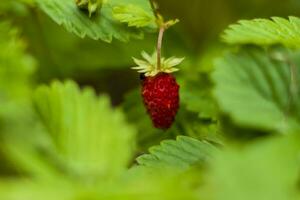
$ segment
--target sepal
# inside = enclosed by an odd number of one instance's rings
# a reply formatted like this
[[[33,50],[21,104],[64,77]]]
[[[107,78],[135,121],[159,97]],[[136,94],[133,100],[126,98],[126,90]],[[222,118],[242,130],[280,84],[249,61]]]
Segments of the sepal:
[[[158,70],[157,63],[157,53],[156,51],[151,55],[143,51],[141,54],[143,58],[143,60],[135,58],[133,58],[134,61],[137,66],[131,68],[135,70],[136,70],[140,73],[144,73],[146,75],[144,76],[149,76],[153,77],[162,72],[167,73],[172,73],[180,70],[174,66],[176,66],[180,64],[184,59],[185,58],[181,58],[171,57],[167,59],[163,58],[161,58],[161,65],[159,69]]]

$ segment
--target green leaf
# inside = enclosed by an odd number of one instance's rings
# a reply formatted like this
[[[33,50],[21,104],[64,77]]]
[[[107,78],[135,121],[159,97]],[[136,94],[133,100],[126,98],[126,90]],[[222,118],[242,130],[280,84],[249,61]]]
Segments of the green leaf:
[[[265,45],[282,44],[288,47],[299,48],[300,46],[300,19],[297,17],[289,17],[289,19],[286,19],[278,17],[273,17],[271,20],[267,19],[242,20],[237,24],[231,25],[225,32],[223,36],[224,41],[230,44],[248,44]]]
[[[230,116],[234,123],[238,125],[250,128],[275,131],[284,131],[288,126],[289,122],[294,120],[299,119],[299,93],[298,82],[291,81],[291,70],[295,76],[299,70],[297,66],[293,64],[289,65],[289,61],[281,61],[262,50],[256,49],[249,50],[243,50],[238,53],[229,53],[216,61],[216,70],[213,74],[212,78],[216,86],[213,92],[216,99],[222,112]],[[296,91],[292,92],[292,88],[296,86]]]
[[[194,139],[190,137],[182,136],[178,136],[176,141],[174,140],[166,140],[162,142],[160,146],[155,146],[150,148],[150,154],[143,155],[136,159],[139,164],[147,167],[162,168],[166,167],[168,168],[172,168],[187,169],[192,166],[201,164],[211,158],[213,152],[217,150],[213,145],[205,141],[201,141]]]
[[[2,137],[6,132],[8,136],[18,132],[23,132],[25,127],[32,122],[30,104],[30,98],[32,82],[31,79],[36,67],[36,62],[34,58],[26,52],[26,46],[24,41],[20,37],[19,31],[16,28],[12,27],[10,23],[6,22],[0,22],[0,125],[0,133]]]
[[[273,138],[254,143],[244,148],[231,148],[219,153],[212,164],[212,172],[210,175],[211,185],[210,190],[214,192],[210,193],[214,200],[265,200],[269,199],[276,200],[280,200],[295,199],[296,191],[298,183],[299,162],[298,158],[299,154],[299,137],[289,137]]]
[[[62,179],[65,177],[58,178],[54,180],[38,181],[26,179],[0,180],[0,199],[7,200],[41,200],[39,199],[51,200],[55,199],[60,200],[77,200],[79,199],[86,200],[90,199],[97,200],[111,199],[116,200],[148,200],[152,199],[159,200],[170,200],[179,199],[196,200],[198,196],[198,190],[200,175],[196,171],[184,173],[164,172],[164,175],[156,172],[149,173],[148,170],[135,168],[127,172],[125,177],[120,179],[115,179],[112,181],[99,180],[98,182],[90,182],[87,184],[83,184],[77,181],[73,181]]]
[[[50,180],[57,178],[59,174],[55,167],[49,161],[48,157],[41,153],[41,148],[37,148],[37,145],[30,144],[27,140],[13,137],[5,140],[7,141],[1,143],[1,150],[5,152],[5,157],[10,161],[11,167],[15,167],[19,173],[24,172],[22,173],[28,174],[37,179],[42,180]],[[34,136],[36,135],[31,135]]]
[[[51,17],[54,21],[60,25],[64,26],[68,31],[73,33],[82,38],[86,36],[95,40],[99,40],[100,39],[106,42],[111,42],[113,38],[123,41],[129,41],[130,38],[142,38],[143,36],[141,31],[133,28],[129,28],[114,19],[112,15],[112,8],[121,4],[118,0],[111,0],[107,3],[104,3],[98,13],[91,18],[83,11],[78,8],[73,0],[36,0],[40,8]],[[144,8],[145,12],[151,14],[151,9],[148,1],[144,0],[125,0],[127,1],[122,3],[131,3]]]
[[[129,27],[136,27],[138,28],[148,26],[155,23],[155,18],[152,14],[147,12],[142,8],[141,7],[130,4],[128,5],[123,5],[117,6],[113,8],[113,14],[114,18],[123,23],[127,23]]]
[[[30,80],[31,76],[35,70],[36,64],[35,60],[30,55],[26,53],[25,48],[26,47],[24,41],[19,38],[19,34],[18,30],[12,27],[9,23],[5,22],[0,22],[0,43],[1,47],[0,52],[0,86],[1,102],[7,100],[11,100],[11,98],[23,98],[27,96],[30,89]]]
[[[104,96],[97,98],[93,90],[87,88],[81,91],[74,82],[69,81],[64,84],[55,81],[50,87],[42,86],[35,92],[35,105],[44,123],[48,130],[59,155],[61,160],[65,161],[67,166],[76,173],[89,176],[90,175],[110,176],[119,175],[128,165],[133,152],[135,135],[135,130],[124,122],[124,116],[119,110],[111,110],[108,98]]]
[[[202,77],[198,74],[197,80],[188,80],[183,78],[179,79],[182,82],[180,83],[181,89],[181,101],[188,111],[194,112],[198,114],[200,119],[211,119],[213,120],[217,118],[217,106],[216,106],[211,94],[211,87],[212,89],[211,83],[208,79],[208,77]]]
[[[76,188],[65,181],[59,180],[54,181],[56,182],[50,181],[34,181],[26,179],[13,179],[9,180],[0,180],[0,198],[10,200],[26,200],[24,199],[37,200],[43,199],[46,200],[51,200],[55,199],[59,200],[74,199],[76,192],[82,192],[81,188]]]

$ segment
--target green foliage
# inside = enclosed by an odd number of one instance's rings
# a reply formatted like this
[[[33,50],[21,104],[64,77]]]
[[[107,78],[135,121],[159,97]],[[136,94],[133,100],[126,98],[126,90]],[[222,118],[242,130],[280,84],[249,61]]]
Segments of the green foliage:
[[[78,8],[73,0],[67,0],[63,1],[59,0],[36,0],[40,8],[50,16],[54,21],[60,25],[64,26],[68,31],[74,33],[82,38],[86,36],[95,40],[99,40],[100,39],[106,42],[111,42],[113,38],[123,41],[128,41],[131,37],[136,38],[142,38],[142,32],[139,30],[127,27],[118,22],[113,18],[112,13],[112,7],[119,6],[119,1],[115,0],[110,0],[109,3],[105,3],[101,8],[98,14],[90,18],[83,12]],[[128,3],[133,3],[134,1],[136,5],[145,8],[145,12],[151,13],[150,7],[149,3],[145,0],[141,1],[133,0],[128,0]]]
[[[294,135],[286,138],[275,138],[254,143],[244,148],[231,148],[219,154],[213,164],[212,172],[210,175],[212,187],[210,187],[212,199],[219,200],[238,200],[242,199],[247,200],[261,200],[272,199],[276,200],[291,199],[296,199],[296,192],[299,167],[299,163],[297,158],[299,154],[299,137]]]
[[[130,4],[129,5],[125,5],[117,6],[113,8],[113,16],[119,21],[123,23],[127,23],[129,27],[136,27],[138,28],[148,26],[154,23],[155,23],[155,19],[153,15],[147,12],[143,9],[141,7]]]
[[[299,92],[297,87],[295,92],[291,89],[295,84],[298,85],[298,82],[291,82],[291,70],[295,69],[294,73],[298,73],[298,67],[285,61],[278,60],[263,50],[255,49],[243,50],[237,53],[229,53],[216,61],[216,70],[213,75],[213,79],[216,85],[214,90],[214,94],[222,112],[229,115],[234,122],[239,125],[250,128],[266,130],[281,131],[285,131],[290,121],[299,120]]]
[[[26,52],[26,46],[24,41],[19,38],[19,31],[7,22],[0,22],[0,97],[0,137],[4,134],[11,135],[19,131],[24,129],[24,125],[26,127],[27,123],[31,123],[31,109],[29,108],[31,91],[33,74],[36,68],[36,62],[34,58]]]
[[[193,112],[198,114],[199,118],[204,119],[212,119],[212,120],[216,119],[217,115],[217,111],[216,106],[211,94],[211,90],[212,86],[211,82],[207,76],[208,76],[208,74],[202,75],[204,74],[195,73],[193,78],[181,80],[180,78],[181,92],[181,101],[188,111]]]
[[[153,199],[162,200],[186,199],[195,200],[199,199],[198,198],[197,190],[199,183],[193,180],[200,177],[196,174],[187,173],[179,174],[165,173],[162,178],[160,173],[148,173],[146,171],[138,169],[127,173],[125,178],[115,180],[112,182],[103,180],[95,184],[81,184],[77,182],[70,182],[69,180],[58,178],[54,180],[40,181],[31,181],[22,179],[18,181],[13,180],[2,182],[0,180],[0,195],[1,199],[14,200],[22,200],[26,199],[37,200],[42,199],[51,200],[56,199],[60,200],[73,199],[86,199],[103,200],[107,199],[124,200],[149,200]],[[173,190],[177,192],[169,192]]]
[[[216,114],[217,110],[216,111],[216,106],[209,92],[209,91],[203,89],[199,89],[199,87],[195,87],[193,82],[191,83],[187,83],[184,85],[182,85],[182,96],[181,100],[185,105],[187,110],[198,114],[199,118],[206,119],[210,119],[214,120],[216,118]]]
[[[142,51],[152,51],[157,39],[156,34],[141,41],[132,41],[126,44],[120,43],[131,38],[141,38],[145,31],[157,30],[155,18],[149,0],[64,0],[13,0],[0,3],[0,196],[0,200],[110,200],[251,200],[292,200],[300,198],[299,181],[299,155],[300,151],[299,134],[300,127],[299,80],[300,52],[295,50],[299,45],[299,18],[291,17],[287,20],[283,18],[244,20],[228,29],[223,38],[229,44],[235,44],[235,48],[220,45],[207,39],[202,25],[200,30],[191,27],[189,19],[203,24],[202,18],[194,16],[193,10],[203,6],[203,16],[211,35],[211,22],[206,14],[210,12],[203,2],[180,2],[160,1],[162,6],[152,5],[160,12],[169,11],[168,16],[174,16],[175,5],[179,5],[180,18],[184,19],[178,31],[171,29],[165,32],[163,56],[183,55],[187,58],[175,75],[180,86],[180,108],[173,126],[167,130],[158,130],[154,128],[143,104],[138,74],[129,69],[135,65],[131,58]],[[225,8],[232,4],[239,8],[256,6],[262,3],[243,5],[236,0],[228,1],[218,0],[221,9],[213,10],[226,19],[219,24],[213,24],[216,30],[232,19],[227,16],[237,16]],[[138,70],[145,73],[156,65],[156,53],[152,57],[143,53],[144,61],[135,59]],[[163,59],[162,63],[167,73],[177,71],[171,68],[183,59]],[[94,40],[110,42],[113,38],[119,39],[112,45]],[[165,26],[174,25],[179,20],[170,20]],[[74,80],[62,82],[61,79],[70,79],[71,75]],[[51,17],[41,14],[39,8]],[[191,39],[196,35],[197,41]],[[221,54],[225,49],[227,53]],[[39,68],[35,70],[38,62]]]
[[[33,16],[37,18],[35,21],[25,20],[22,24],[27,31],[26,37],[31,46],[32,51],[40,63],[38,74],[38,78],[43,81],[47,80],[51,81],[53,77],[59,77],[72,78],[77,80],[87,78],[87,81],[93,80],[92,75],[96,80],[100,87],[104,87],[103,78],[106,78],[108,73],[112,74],[118,72],[117,70],[123,70],[129,73],[128,66],[133,66],[132,57],[134,55],[138,55],[142,48],[153,50],[153,43],[150,39],[146,40],[131,40],[130,45],[116,40],[109,45],[104,42],[96,42],[88,38],[82,39],[73,34],[70,33],[58,25],[45,15]],[[154,42],[156,35],[151,36]],[[35,31],[30,31],[33,29],[38,29]]]
[[[57,151],[61,158],[75,173],[100,176],[110,176],[116,174],[120,174],[127,166],[131,158],[134,146],[134,129],[126,124],[120,111],[110,111],[108,99],[104,96],[98,99],[92,89],[85,89],[81,92],[76,84],[72,82],[66,82],[64,85],[58,82],[54,82],[51,87],[41,86],[36,92],[34,97],[37,110],[49,132]],[[113,150],[110,148],[114,146]]]
[[[4,15],[8,12],[11,14],[18,16],[23,16],[27,14],[28,12],[28,10],[26,6],[27,5],[31,6],[34,5],[34,0],[13,0],[9,1],[5,1],[1,2],[0,7],[0,15]]]
[[[211,158],[212,154],[216,152],[217,149],[211,144],[205,141],[201,141],[194,139],[190,137],[182,136],[178,136],[176,141],[174,140],[166,140],[162,142],[160,146],[155,146],[150,148],[150,154],[145,154],[136,159],[140,165],[153,168],[177,168],[185,170],[193,166],[202,164]]]
[[[282,44],[288,47],[296,48],[300,48],[300,19],[297,17],[289,17],[288,20],[283,18],[277,17],[273,17],[271,20],[267,19],[242,20],[238,24],[232,25],[226,30],[223,36],[224,41],[230,44],[250,44],[263,45],[263,46],[267,45]]]
[[[29,55],[25,53],[25,43],[17,37],[19,34],[17,29],[13,28],[10,24],[6,22],[2,22],[0,25],[0,43],[1,47],[0,54],[0,85],[1,97],[2,101],[4,100],[8,100],[12,98],[18,98],[26,96],[29,90],[30,81],[30,77],[33,73],[35,69],[36,64],[33,58]]]

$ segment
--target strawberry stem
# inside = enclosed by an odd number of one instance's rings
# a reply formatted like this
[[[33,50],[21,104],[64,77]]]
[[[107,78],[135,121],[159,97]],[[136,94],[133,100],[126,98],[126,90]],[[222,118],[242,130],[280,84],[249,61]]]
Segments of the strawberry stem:
[[[178,22],[178,20],[170,21],[165,22],[163,17],[160,14],[158,10],[157,6],[155,2],[155,0],[149,0],[149,1],[151,5],[152,10],[156,19],[156,23],[159,30],[158,40],[157,43],[157,64],[156,68],[158,72],[159,71],[161,70],[161,54],[162,44],[164,33],[170,26],[172,26]]]
[[[161,26],[159,32],[157,46],[157,70],[159,71],[161,68],[161,52],[162,46],[163,36],[165,31],[165,27],[163,26]]]

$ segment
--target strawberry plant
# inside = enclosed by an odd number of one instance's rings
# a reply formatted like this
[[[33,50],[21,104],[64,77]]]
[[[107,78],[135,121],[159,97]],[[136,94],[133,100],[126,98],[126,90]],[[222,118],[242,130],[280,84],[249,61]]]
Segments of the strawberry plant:
[[[253,200],[299,200],[300,112],[300,32],[299,3],[291,0],[285,2],[274,0],[241,2],[236,0],[187,1],[121,0],[12,0],[0,2],[0,200],[108,200]]]

